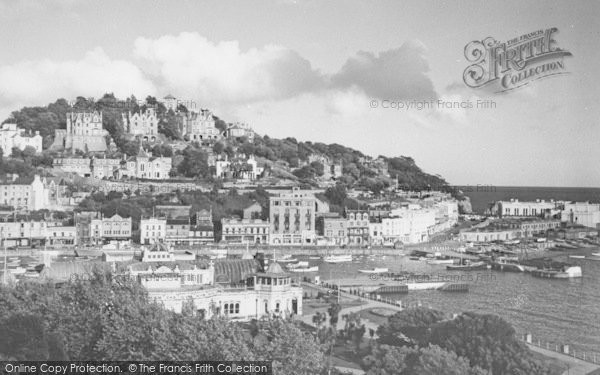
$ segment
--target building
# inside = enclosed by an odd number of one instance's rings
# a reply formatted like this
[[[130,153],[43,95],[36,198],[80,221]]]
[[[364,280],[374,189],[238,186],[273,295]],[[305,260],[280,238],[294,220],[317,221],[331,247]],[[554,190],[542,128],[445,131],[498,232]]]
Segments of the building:
[[[488,225],[481,227],[465,229],[460,231],[460,240],[468,242],[482,242],[505,241],[522,238],[528,238],[536,236],[548,234],[550,231],[556,233],[561,227],[561,221],[554,219],[548,220],[532,218],[527,218],[523,219],[504,219],[488,222]]]
[[[571,202],[563,204],[565,205],[561,213],[561,220],[568,225],[579,225],[590,228],[600,229],[600,204],[587,202]]]
[[[345,214],[347,222],[348,245],[364,245],[369,244],[369,214],[367,211],[359,210],[345,210]]]
[[[169,179],[172,166],[172,161],[171,157],[154,157],[141,147],[137,156],[128,158],[119,171],[119,178],[134,178],[143,179],[162,180]]]
[[[0,183],[0,204],[7,206],[11,206],[18,210],[40,210],[47,207],[49,193],[44,181],[37,174],[32,178],[18,177],[14,175]]]
[[[317,219],[317,233],[324,238],[326,245],[343,246],[348,243],[348,220],[337,215],[332,217],[324,216],[319,216]]]
[[[496,202],[495,207],[492,211],[496,211],[497,216],[502,217],[514,216],[519,217],[545,217],[543,218],[551,217],[559,213],[556,202],[552,201],[539,200],[533,201],[526,201],[522,202],[517,199],[511,199],[508,201],[500,201]]]
[[[405,244],[410,244],[426,242],[429,240],[430,228],[436,225],[435,210],[422,208],[420,206],[412,204],[405,208],[391,209],[389,217],[381,218],[381,229],[383,233],[383,241],[387,244],[394,244],[398,242]]]
[[[165,241],[166,235],[167,219],[154,218],[142,219],[140,221],[140,243],[146,245]]]
[[[116,214],[109,218],[101,217],[90,220],[90,235],[92,243],[96,245],[105,244],[113,244],[118,245],[131,243],[132,229],[132,221],[131,217],[127,218],[124,218],[117,214]]]
[[[248,219],[224,218],[221,220],[222,228],[222,241],[233,244],[269,244],[269,232],[270,224],[266,221],[258,219]]]
[[[51,245],[74,245],[78,243],[75,226],[67,226],[60,222],[41,220],[24,220],[23,218],[14,220],[0,220],[0,245],[8,247],[19,246],[25,247]]]
[[[167,110],[167,111],[170,110],[177,113],[177,109],[179,102],[175,97],[170,94],[168,94],[168,95],[164,97],[162,102]]]
[[[190,244],[205,244],[214,242],[214,224],[212,218],[212,209],[207,210],[203,209],[197,212],[193,216],[190,227],[189,240]]]
[[[262,206],[257,202],[253,202],[252,204],[247,207],[243,209],[243,219],[260,219],[262,216]]]
[[[155,142],[158,135],[158,121],[159,123],[155,108],[147,108],[145,112],[137,112],[133,114],[130,112],[122,114],[123,123],[126,133],[137,136],[141,136],[143,141],[148,142]]]
[[[324,173],[321,177],[322,179],[327,180],[334,179],[342,176],[343,172],[342,173],[343,167],[341,162],[335,162],[325,155],[317,154],[311,154],[308,158],[308,163],[318,162],[322,165],[324,169]]]
[[[93,112],[73,112],[67,113],[66,124],[66,129],[55,129],[55,139],[52,148],[63,150],[79,150],[85,152],[104,152],[107,150],[106,137],[109,133],[103,129],[102,113],[95,111]]]
[[[191,206],[189,205],[156,205],[155,209],[157,216],[161,217],[163,216],[167,218],[189,218],[190,214]]]
[[[77,245],[77,230],[75,226],[48,226],[46,229],[47,233],[46,238],[46,243],[49,245]]]
[[[270,242],[274,245],[315,245],[315,220],[317,208],[316,200],[313,194],[300,191],[298,188],[294,187],[291,192],[281,193],[278,196],[270,197]]]
[[[185,140],[202,144],[208,144],[213,143],[222,138],[221,132],[215,125],[215,120],[212,113],[208,110],[202,110],[199,112],[190,111],[180,114],[180,131]]]
[[[76,174],[83,177],[92,177],[92,159],[88,158],[74,157],[69,158],[53,158],[53,168],[57,169],[63,172],[72,173]]]
[[[254,138],[254,132],[250,126],[246,123],[234,122],[236,123],[229,124],[226,130],[226,134],[227,138],[231,138],[246,137],[251,142]]]
[[[92,168],[92,176],[97,179],[113,178],[118,175],[118,171],[121,167],[122,159],[112,159],[104,157],[105,158],[92,158],[91,162]]]
[[[27,147],[32,147],[36,153],[42,152],[42,137],[37,130],[33,136],[25,136],[25,129],[18,129],[16,123],[3,123],[0,129],[0,145],[5,155],[10,155],[13,148],[17,148],[23,150]]]
[[[167,309],[180,313],[185,310],[204,318],[220,316],[235,320],[245,321],[266,317],[302,315],[302,288],[294,283],[289,274],[285,273],[277,263],[273,263],[264,271],[260,270],[255,260],[226,260],[216,263],[188,262],[174,261],[167,249],[157,246],[149,251],[144,251],[142,262],[130,264],[127,271],[130,276],[134,278],[147,289],[150,299],[161,304]]]
[[[239,154],[230,159],[225,154],[224,159],[217,158],[215,165],[216,177],[221,178],[230,178],[244,180],[256,180],[262,175],[264,168],[258,166],[258,164],[253,155],[247,157],[243,154]]]

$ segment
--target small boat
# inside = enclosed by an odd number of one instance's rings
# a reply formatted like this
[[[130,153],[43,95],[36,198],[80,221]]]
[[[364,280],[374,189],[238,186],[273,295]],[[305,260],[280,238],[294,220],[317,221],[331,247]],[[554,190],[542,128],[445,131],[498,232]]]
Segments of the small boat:
[[[351,262],[352,260],[352,255],[348,254],[344,254],[346,255],[330,255],[324,258],[324,262],[330,263],[334,263]]]
[[[368,274],[374,274],[390,272],[388,268],[376,268],[378,267],[368,270],[363,270],[359,269],[358,272]]]
[[[518,261],[510,258],[504,258],[500,257],[497,261],[493,261],[491,264],[491,269],[509,272],[525,272],[528,267],[519,263]]]
[[[462,264],[454,265],[447,265],[446,268],[448,270],[469,271],[474,270],[486,270],[492,267],[488,264],[484,262],[477,262],[465,261],[467,262],[462,262]]]
[[[317,272],[319,271],[319,267],[317,266],[313,266],[311,267],[307,266],[303,266],[301,267],[297,267],[289,269],[290,272],[298,273],[313,272]]]
[[[440,257],[432,259],[427,260],[427,263],[432,265],[443,264],[454,264],[458,262],[459,261],[455,258],[447,257],[438,258]]]
[[[592,256],[600,257],[600,253],[591,253]]]
[[[583,255],[569,255],[569,258],[580,259],[585,259],[585,256]]]
[[[577,266],[571,266],[569,267],[564,267],[561,269],[540,269],[532,270],[531,272],[533,276],[543,278],[561,279],[574,278],[578,278],[582,277],[582,272],[581,267]]]
[[[307,261],[300,261],[297,263],[292,263],[287,265],[287,268],[290,269],[305,267],[307,267],[309,266],[309,262]]]
[[[316,260],[321,259],[321,257],[319,256],[310,256],[309,259]]]

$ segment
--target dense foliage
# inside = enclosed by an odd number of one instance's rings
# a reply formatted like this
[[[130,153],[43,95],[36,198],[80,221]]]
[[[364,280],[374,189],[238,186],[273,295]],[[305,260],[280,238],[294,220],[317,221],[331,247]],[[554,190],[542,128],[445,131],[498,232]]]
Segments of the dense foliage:
[[[249,330],[239,324],[220,318],[205,320],[193,314],[175,314],[150,301],[145,290],[134,281],[113,278],[110,273],[97,269],[92,271],[86,281],[79,280],[70,282],[58,289],[48,284],[26,283],[0,289],[0,358],[19,360],[171,360],[175,361],[212,360],[260,360],[273,361],[274,374],[319,374],[323,369],[323,356],[320,345],[311,334],[304,333],[294,322],[279,320],[269,320],[254,322]]]
[[[494,375],[513,374],[521,374],[542,375],[549,374],[550,370],[542,363],[536,360],[525,344],[516,338],[514,328],[500,317],[490,314],[464,313],[453,319],[444,319],[444,314],[437,310],[421,309],[409,309],[398,313],[389,318],[387,323],[379,328],[380,343],[397,347],[412,347],[422,350],[433,345],[467,360],[470,366],[478,367]],[[385,363],[388,356],[384,348],[384,354],[374,352],[373,359],[366,363]]]

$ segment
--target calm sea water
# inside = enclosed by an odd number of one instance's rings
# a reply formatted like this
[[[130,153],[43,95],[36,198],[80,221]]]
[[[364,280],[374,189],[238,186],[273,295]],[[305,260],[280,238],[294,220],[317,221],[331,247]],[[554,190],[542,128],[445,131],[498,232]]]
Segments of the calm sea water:
[[[478,189],[476,186],[457,186],[456,188],[461,190],[470,198],[473,212],[482,213],[489,207],[489,204],[499,200],[507,200],[512,198],[516,198],[522,201],[540,199],[551,200],[549,199],[560,200],[585,201],[600,202],[600,188],[550,187],[519,187],[497,186],[483,186]]]
[[[582,266],[583,278],[570,280],[552,280],[536,278],[528,274],[491,271],[445,271],[445,265],[430,265],[425,262],[410,260],[406,257],[388,257],[384,259],[374,259],[362,258],[358,262],[335,264],[321,263],[319,272],[322,280],[347,278],[368,279],[369,275],[361,274],[356,270],[377,267],[388,267],[391,272],[404,270],[422,274],[427,274],[434,278],[438,275],[459,275],[467,281],[471,277],[469,293],[457,293],[434,291],[416,291],[405,294],[384,296],[412,304],[420,302],[424,305],[452,314],[467,311],[496,314],[508,321],[514,326],[518,334],[531,333],[535,341],[550,342],[553,348],[556,344],[569,344],[573,350],[598,353],[600,359],[600,261],[592,261],[569,259],[569,262]],[[576,252],[580,254],[588,254],[599,249],[586,249]],[[556,259],[567,261],[566,257],[560,257]]]

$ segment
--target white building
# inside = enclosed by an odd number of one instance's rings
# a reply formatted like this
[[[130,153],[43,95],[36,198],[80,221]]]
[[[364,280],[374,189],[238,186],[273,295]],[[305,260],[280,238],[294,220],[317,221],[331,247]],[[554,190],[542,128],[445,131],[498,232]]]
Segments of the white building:
[[[264,168],[258,166],[258,164],[253,155],[247,157],[242,154],[236,156],[230,160],[226,154],[223,159],[218,158],[215,164],[216,170],[216,176],[219,178],[231,178],[245,180],[254,180],[259,178],[263,172]]]
[[[543,217],[552,216],[558,213],[557,203],[553,201],[538,200],[534,201],[524,201],[522,202],[517,199],[511,199],[508,201],[500,201],[496,203],[498,216],[503,217],[511,216],[524,217]]]
[[[231,138],[246,137],[251,142],[254,138],[254,132],[250,126],[246,123],[235,122],[237,123],[229,124],[227,128],[226,133],[227,138]]]
[[[134,177],[134,178],[145,179],[162,180],[169,179],[169,174],[172,167],[172,157],[154,157],[149,153],[143,149],[141,149],[137,156],[128,158],[125,164],[119,171],[119,178]]]
[[[181,114],[181,122],[180,131],[185,140],[193,142],[208,143],[216,141],[222,138],[221,132],[215,125],[215,121],[212,113],[208,110],[202,110],[199,112],[190,111],[184,114]]]
[[[140,219],[140,244],[151,244],[164,241],[166,237],[167,227],[167,220],[158,218],[150,218],[146,219]]]
[[[561,221],[569,224],[578,224],[587,227],[600,229],[600,204],[585,202],[572,202],[564,204],[564,208],[561,213]]]
[[[144,252],[142,262],[128,265],[128,273],[147,289],[150,298],[170,310],[178,312],[188,309],[205,318],[209,318],[216,315],[244,321],[275,316],[289,316],[293,314],[302,314],[302,288],[294,284],[289,274],[285,273],[277,263],[270,264],[266,272],[256,272],[256,262],[252,260],[227,260],[216,263],[207,263],[174,261],[171,253],[163,246],[158,244],[152,249]]]
[[[234,244],[269,244],[269,229],[270,225],[268,221],[257,219],[244,219],[224,218],[221,220],[222,226],[222,241]]]
[[[15,147],[23,151],[28,146],[35,149],[36,153],[42,152],[42,138],[37,130],[33,136],[24,136],[25,129],[19,129],[15,123],[3,123],[0,129],[0,144],[5,156],[11,154],[13,148]]]
[[[106,136],[110,134],[103,128],[103,120],[101,112],[93,111],[95,112],[73,112],[67,113],[66,120],[66,129],[56,129],[54,142],[52,148],[63,150],[80,150],[84,152],[105,152],[107,148],[106,141]]]
[[[429,240],[430,228],[436,225],[435,210],[431,209],[425,209],[421,208],[417,205],[411,205],[407,208],[395,209],[391,211],[389,217],[382,218],[381,222],[382,224],[381,229],[385,243],[394,243],[398,241],[406,244],[421,243]]]
[[[35,210],[40,210],[46,207],[49,197],[49,192],[43,180],[37,174],[32,178],[16,178],[0,183],[0,204],[11,206],[16,209]]]
[[[131,217],[127,218],[124,218],[117,214],[116,214],[111,217],[103,217],[92,219],[90,223],[90,235],[93,243],[98,244],[127,244],[131,242],[132,228],[132,221]]]
[[[128,134],[142,136],[144,141],[155,142],[158,134],[158,121],[159,123],[155,108],[147,108],[145,112],[137,112],[133,114],[130,112],[127,114],[122,114],[122,117],[125,130]]]

